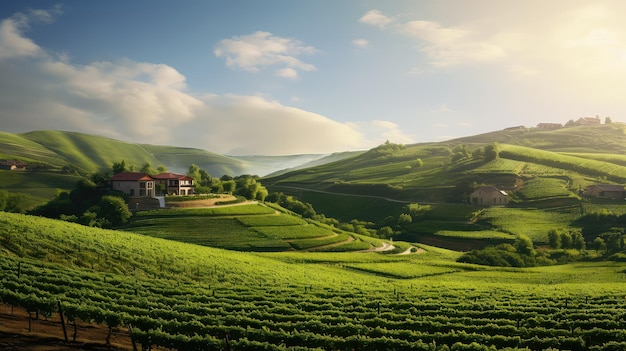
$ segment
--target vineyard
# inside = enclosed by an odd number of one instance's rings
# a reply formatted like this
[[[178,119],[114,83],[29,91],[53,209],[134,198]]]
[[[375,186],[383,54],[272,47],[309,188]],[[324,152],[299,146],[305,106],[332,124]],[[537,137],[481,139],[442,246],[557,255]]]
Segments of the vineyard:
[[[623,350],[626,346],[626,302],[624,291],[626,264],[604,262],[526,269],[498,269],[455,263],[457,253],[425,246],[426,253],[415,255],[396,255],[372,253],[314,253],[308,252],[242,253],[159,239],[131,233],[93,229],[69,223],[22,215],[0,213],[0,299],[5,305],[26,308],[32,318],[59,319],[59,305],[68,327],[68,339],[72,340],[76,321],[105,325],[112,331],[121,327],[132,330],[129,337],[145,350],[155,347],[185,350],[603,350]]]
[[[139,212],[134,220],[122,229],[150,236],[201,245],[241,251],[329,250],[334,251],[351,251],[366,250],[375,246],[383,246],[380,240],[367,240],[353,233],[349,234],[313,221],[309,221],[279,212],[274,209],[261,204],[249,204],[237,206],[159,210]]]

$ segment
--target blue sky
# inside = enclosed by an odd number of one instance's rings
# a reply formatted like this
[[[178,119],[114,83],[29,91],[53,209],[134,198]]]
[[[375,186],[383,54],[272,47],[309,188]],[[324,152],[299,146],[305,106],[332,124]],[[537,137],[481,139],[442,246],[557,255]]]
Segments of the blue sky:
[[[0,3],[0,130],[14,133],[46,129],[68,130],[97,134],[131,142],[195,147],[228,155],[324,153],[371,148],[387,140],[404,144],[444,140],[521,125],[531,127],[541,122],[565,122],[585,116],[611,117],[615,121],[622,121],[626,108],[622,95],[626,87],[626,26],[620,16],[626,9],[624,1],[499,1],[495,0],[439,1],[181,1],[17,1]]]

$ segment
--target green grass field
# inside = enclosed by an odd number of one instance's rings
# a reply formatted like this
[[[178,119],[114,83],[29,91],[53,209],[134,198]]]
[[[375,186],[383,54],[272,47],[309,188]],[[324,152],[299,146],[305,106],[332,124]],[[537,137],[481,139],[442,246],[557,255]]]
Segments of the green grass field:
[[[479,220],[487,222],[493,227],[501,231],[515,235],[525,235],[529,237],[536,243],[548,243],[548,232],[552,229],[558,229],[579,230],[580,228],[570,226],[571,222],[576,218],[576,214],[551,211],[534,210],[510,208],[486,208],[479,216]]]
[[[213,247],[242,251],[262,251],[315,250],[350,251],[365,250],[375,246],[381,246],[380,241],[372,243],[346,233],[336,233],[336,229],[314,222],[308,222],[298,217],[277,212],[275,209],[261,204],[249,204],[245,205],[205,208],[188,208],[166,209],[138,212],[135,219],[120,229],[155,237]]]

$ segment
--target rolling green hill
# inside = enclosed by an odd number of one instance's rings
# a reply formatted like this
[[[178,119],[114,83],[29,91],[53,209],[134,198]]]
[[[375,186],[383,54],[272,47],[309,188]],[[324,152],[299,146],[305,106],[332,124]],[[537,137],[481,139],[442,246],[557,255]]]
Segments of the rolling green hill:
[[[407,212],[408,203],[426,204],[421,212],[413,216],[413,223],[402,230],[401,240],[422,242],[458,250],[478,248],[517,235],[526,235],[539,244],[547,242],[547,231],[552,228],[580,229],[571,223],[586,211],[600,210],[608,205],[581,198],[579,192],[588,185],[600,183],[621,184],[626,183],[626,163],[623,155],[626,150],[626,136],[623,123],[608,125],[574,127],[548,131],[535,129],[505,130],[437,143],[424,143],[409,145],[384,144],[363,153],[332,163],[270,176],[262,180],[270,191],[280,191],[311,203],[318,212],[345,222],[353,220],[372,222],[375,228],[394,224],[399,215]],[[493,185],[508,192],[511,202],[508,208],[497,212],[487,211],[474,215],[479,208],[468,206],[468,197],[476,185]],[[498,158],[487,158],[484,151],[490,147],[497,148]],[[624,204],[618,202],[611,205],[611,211],[621,212]],[[591,241],[597,233],[587,233],[587,239]]]
[[[493,268],[454,262],[458,253],[426,246],[423,254],[393,255],[373,253],[311,253],[307,252],[251,253],[235,252],[118,231],[96,229],[60,221],[0,212],[0,301],[5,305],[0,314],[8,315],[14,308],[27,310],[32,319],[44,317],[58,339],[63,339],[58,310],[62,306],[70,340],[75,332],[80,339],[85,331],[84,324],[105,326],[132,339],[144,349],[157,348],[185,350],[225,349],[242,350],[439,350],[502,350],[557,349],[606,351],[623,349],[626,345],[624,329],[624,263],[602,262],[525,269]],[[30,333],[25,319],[23,333],[27,336],[44,333],[35,319]],[[90,344],[108,342],[108,336],[99,340],[89,340]],[[13,322],[20,317],[9,315]]]
[[[609,125],[574,127],[550,131],[530,129],[500,131],[438,143],[426,143],[410,145],[385,144],[358,155],[328,164],[266,177],[264,182],[274,189],[286,186],[342,193],[365,195],[374,195],[408,201],[431,202],[459,201],[459,186],[470,184],[486,184],[495,185],[507,190],[515,190],[527,180],[536,177],[561,177],[568,180],[569,189],[575,189],[599,181],[622,183],[626,182],[626,168],[622,154],[626,152],[626,141],[625,126],[617,123]],[[475,151],[494,144],[499,143],[499,158],[492,160],[474,155]],[[464,157],[454,158],[464,152]]]
[[[136,144],[83,133],[47,130],[15,134],[0,132],[0,159],[19,160],[30,163],[44,165],[48,168],[59,169],[65,166],[70,166],[84,173],[92,173],[109,169],[113,163],[124,160],[129,164],[138,167],[147,162],[151,163],[153,167],[166,166],[171,172],[185,173],[191,164],[195,164],[215,176],[229,175],[233,176],[245,174],[263,175],[287,168],[295,167],[314,161],[321,163],[329,162],[348,156],[341,153],[332,156],[325,162],[326,156],[322,155],[256,156],[223,156],[201,149],[162,145]]]

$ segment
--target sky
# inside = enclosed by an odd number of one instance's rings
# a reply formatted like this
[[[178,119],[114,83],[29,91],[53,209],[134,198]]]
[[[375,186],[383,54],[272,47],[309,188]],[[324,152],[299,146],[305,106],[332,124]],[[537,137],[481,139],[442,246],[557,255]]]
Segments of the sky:
[[[626,39],[626,1],[529,0],[519,1],[482,0],[294,1],[285,0],[181,1],[23,1],[0,2],[0,131],[18,133],[36,130],[63,130],[95,134],[129,142],[198,148],[225,155],[274,155],[317,154],[368,149],[388,141],[402,144],[441,141],[522,125],[532,127],[541,122],[564,123],[575,118],[597,116],[622,122],[626,113]]]

